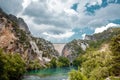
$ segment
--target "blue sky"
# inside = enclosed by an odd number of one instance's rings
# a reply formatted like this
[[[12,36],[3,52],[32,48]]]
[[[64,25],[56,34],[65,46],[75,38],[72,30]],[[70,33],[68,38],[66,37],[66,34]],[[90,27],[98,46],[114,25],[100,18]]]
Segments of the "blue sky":
[[[83,39],[86,34],[92,34],[101,32],[106,29],[113,26],[119,26],[120,22],[120,0],[0,0],[0,6],[3,10],[9,14],[13,14],[19,17],[22,17],[28,25],[29,28],[32,34],[33,35],[37,37],[41,37],[54,43],[61,43],[68,42],[74,39]]]

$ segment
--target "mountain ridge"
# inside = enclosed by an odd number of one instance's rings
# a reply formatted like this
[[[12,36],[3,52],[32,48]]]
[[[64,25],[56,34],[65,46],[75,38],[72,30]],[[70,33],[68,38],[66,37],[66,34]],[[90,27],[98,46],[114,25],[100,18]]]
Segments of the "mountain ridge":
[[[38,62],[41,66],[45,67],[46,62],[48,62],[53,58],[51,57],[55,57],[58,56],[58,52],[54,49],[54,47],[52,43],[46,40],[41,38],[37,38],[32,36],[27,25],[23,19],[22,18],[18,18],[15,16],[11,14],[6,14],[0,7],[0,48],[1,48],[6,52],[19,53],[24,60],[28,62],[26,62],[27,65],[31,64],[29,62],[37,59],[40,61]]]
[[[113,37],[118,36],[116,35],[120,34],[120,27],[119,26],[117,27],[113,27],[109,28],[106,30],[100,33],[98,33],[91,35],[86,35],[84,40],[78,39],[76,41],[76,39],[68,43],[67,42],[64,48],[63,47],[62,56],[63,56],[67,57],[71,62],[79,55],[84,53],[85,52],[87,48],[91,47],[96,48],[100,48],[101,44],[108,43],[111,39]]]

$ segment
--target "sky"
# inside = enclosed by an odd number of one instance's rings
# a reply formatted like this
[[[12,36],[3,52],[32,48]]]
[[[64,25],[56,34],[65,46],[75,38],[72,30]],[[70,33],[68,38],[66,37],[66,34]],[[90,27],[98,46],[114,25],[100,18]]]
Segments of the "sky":
[[[99,33],[109,28],[110,27],[115,27],[120,25],[120,0],[0,0],[0,6],[3,10],[9,14],[12,14],[17,16],[18,17],[22,17],[25,21],[27,24],[32,35],[33,35],[36,37],[40,37],[52,42],[53,43],[65,43],[73,40],[74,39],[84,39],[85,35],[91,35],[89,34]]]

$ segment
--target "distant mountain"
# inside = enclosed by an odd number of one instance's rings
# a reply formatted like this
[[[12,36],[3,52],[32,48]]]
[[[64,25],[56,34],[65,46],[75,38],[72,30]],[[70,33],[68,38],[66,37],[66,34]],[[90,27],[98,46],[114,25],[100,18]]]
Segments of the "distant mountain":
[[[88,47],[91,47],[98,48],[104,43],[106,43],[110,41],[112,37],[116,36],[116,35],[120,34],[120,27],[113,27],[115,28],[110,28],[106,30],[101,33],[99,33],[91,35],[86,35],[84,40],[79,40],[81,39],[75,40],[74,40],[66,44],[62,52],[62,56],[64,56],[68,58],[69,58],[69,59],[71,62],[79,55],[85,52]]]
[[[116,34],[120,34],[120,27],[119,26],[115,28],[112,28],[114,27],[109,28],[101,33],[99,33],[91,35],[87,35],[85,36],[85,40],[90,40],[94,41],[101,40],[108,40],[112,38],[112,37],[118,35]]]
[[[5,51],[3,52],[14,53],[20,53],[20,54],[24,60],[25,60],[27,65],[29,65],[30,61],[31,61],[35,62],[33,61],[37,59],[39,60],[39,64],[45,67],[44,63],[45,64],[50,61],[52,57],[56,57],[58,56],[58,52],[54,49],[54,47],[52,43],[41,38],[36,38],[32,36],[27,25],[23,19],[21,18],[17,18],[16,16],[9,14],[11,15],[6,14],[1,8],[0,11],[0,48],[1,48]]]

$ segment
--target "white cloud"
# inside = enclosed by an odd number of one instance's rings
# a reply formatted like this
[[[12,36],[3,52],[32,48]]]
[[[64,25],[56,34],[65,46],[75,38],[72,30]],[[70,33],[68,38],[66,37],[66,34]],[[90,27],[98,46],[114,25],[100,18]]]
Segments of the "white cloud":
[[[103,4],[102,3],[102,0],[97,0],[99,5]]]
[[[101,10],[96,10],[95,12],[95,16],[90,16],[83,20],[88,20],[87,22],[89,23],[86,25],[93,27],[101,26],[105,25],[109,23],[109,20],[113,20],[118,19],[120,18],[120,14],[119,16],[120,12],[119,10],[120,6],[119,4],[109,4],[108,6],[100,9]],[[89,20],[88,19],[89,17]]]
[[[48,37],[50,38],[59,39],[69,38],[75,34],[75,32],[66,32],[63,34],[50,34],[46,32],[43,33],[43,34]]]
[[[23,0],[22,7],[23,5],[23,9],[25,9],[31,2],[31,0]]]
[[[71,16],[72,15],[78,15],[78,14],[75,10],[71,9],[64,9],[65,13]]]
[[[42,37],[46,39],[50,38],[48,39],[51,41],[56,41],[56,38],[63,39],[63,41],[68,38],[70,38],[66,36],[70,36],[70,37],[74,35],[74,32],[71,32],[73,28],[73,30],[77,28],[82,29],[86,28],[84,27],[89,27],[95,29],[96,27],[105,25],[109,23],[109,19],[110,20],[120,19],[120,9],[119,11],[120,5],[118,4],[109,4],[109,5],[105,7],[101,7],[100,9],[95,11],[95,14],[91,16],[92,15],[86,15],[86,7],[85,7],[87,3],[90,5],[100,5],[102,4],[102,0],[23,0],[22,7],[21,9],[23,9],[22,11],[20,10],[19,14],[16,14],[20,17],[24,18],[28,25],[32,34],[38,37]],[[78,3],[78,6],[76,11],[70,8],[76,3]],[[8,7],[7,8],[8,10],[12,10]],[[3,1],[2,2],[6,0],[1,0],[0,1],[0,2]],[[100,30],[104,29],[103,30],[107,28],[104,28],[104,27]],[[84,35],[81,35],[84,37],[85,33]],[[15,4],[14,2],[13,6]],[[96,32],[98,32],[97,30]],[[16,1],[18,0],[15,0]]]
[[[84,6],[88,3],[92,4],[96,4],[94,3],[101,5],[102,1],[103,0],[86,0],[82,1],[72,0],[67,0],[64,2],[62,2],[62,0],[57,1],[55,0],[45,0],[41,2],[33,2],[27,6],[25,11],[24,12],[28,9],[29,9],[29,13],[28,11],[24,16],[28,16],[28,18],[26,20],[32,33],[38,37],[40,37],[39,36],[44,38],[47,39],[49,38],[49,40],[55,41],[56,38],[62,39],[66,39],[69,37],[63,36],[63,34],[66,35],[66,32],[68,32],[73,29],[77,28],[81,28],[81,29],[87,26],[91,27],[95,29],[97,25],[98,26],[102,26],[109,23],[108,20],[112,20],[117,19],[120,17],[120,13],[119,9],[120,5],[115,4],[111,4],[106,7],[100,9],[95,11],[95,15],[94,16],[86,15],[85,13],[86,7]],[[74,11],[74,10],[70,8],[75,2],[79,2],[78,6],[77,11]],[[32,17],[33,19],[29,18]],[[39,7],[36,7],[37,6]],[[31,14],[32,13],[34,14]],[[45,32],[47,33],[44,33]],[[42,34],[43,33],[45,34]],[[61,35],[58,35],[59,34]]]
[[[118,24],[110,23],[105,26],[101,26],[103,27],[96,28],[94,33],[100,33],[104,31],[105,30],[106,30],[111,27],[118,27],[119,25]]]
[[[97,5],[101,5],[102,4],[102,0],[90,0],[88,3],[90,4],[88,5],[89,7],[92,6]]]
[[[82,38],[84,41],[86,34],[85,33],[83,35],[82,33]]]

